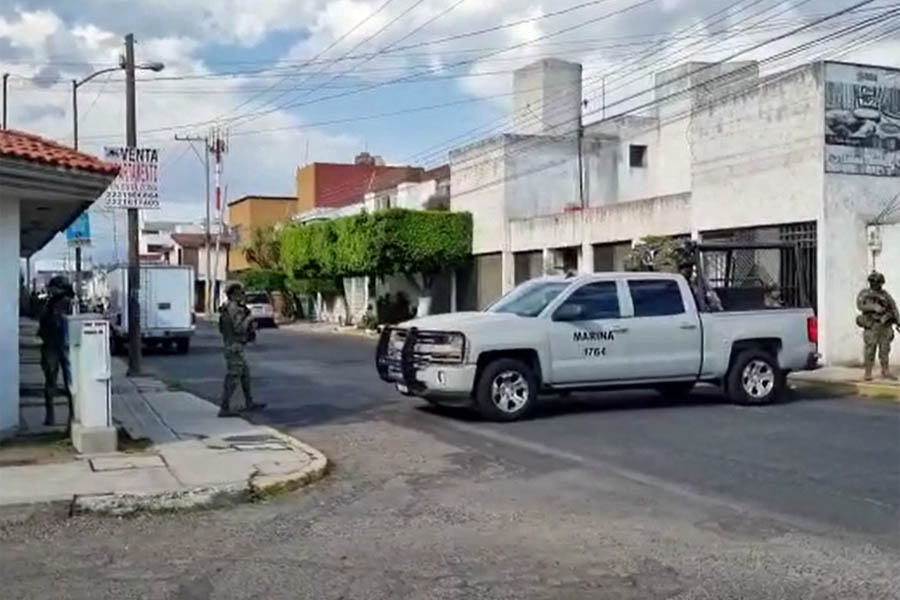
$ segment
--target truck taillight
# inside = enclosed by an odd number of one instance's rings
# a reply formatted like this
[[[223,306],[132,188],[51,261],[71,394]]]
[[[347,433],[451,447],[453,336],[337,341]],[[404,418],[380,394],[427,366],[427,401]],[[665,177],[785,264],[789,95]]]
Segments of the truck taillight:
[[[817,318],[814,316],[807,318],[807,333],[809,342],[817,344],[818,342],[818,327]]]

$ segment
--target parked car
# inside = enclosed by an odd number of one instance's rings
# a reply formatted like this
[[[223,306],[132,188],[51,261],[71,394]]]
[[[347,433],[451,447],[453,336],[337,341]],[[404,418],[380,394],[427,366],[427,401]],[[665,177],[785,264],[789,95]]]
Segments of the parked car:
[[[487,419],[507,421],[523,418],[532,410],[539,393],[588,389],[648,387],[667,395],[685,395],[700,381],[721,385],[730,399],[740,404],[764,404],[779,400],[785,388],[787,372],[815,368],[817,361],[817,322],[812,308],[774,308],[759,310],[700,312],[688,281],[678,273],[626,272],[563,277],[545,277],[522,284],[485,311],[447,314],[415,319],[384,330],[377,349],[376,366],[382,379],[394,384],[401,393],[422,397],[433,403],[473,406]]]
[[[251,312],[251,316],[258,326],[262,326],[277,327],[274,306],[268,293],[264,291],[248,291],[246,294],[246,304]]]

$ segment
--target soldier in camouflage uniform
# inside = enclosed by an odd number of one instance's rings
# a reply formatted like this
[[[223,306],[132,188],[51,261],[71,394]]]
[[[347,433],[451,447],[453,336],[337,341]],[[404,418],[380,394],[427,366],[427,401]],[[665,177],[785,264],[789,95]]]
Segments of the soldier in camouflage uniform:
[[[244,347],[247,342],[252,340],[255,334],[255,326],[248,309],[244,302],[244,292],[241,284],[231,284],[226,291],[228,302],[220,308],[219,328],[223,338],[227,369],[219,417],[230,417],[238,414],[230,408],[230,400],[240,382],[245,400],[245,411],[260,410],[266,405],[252,401],[249,370],[244,353]]]
[[[857,318],[857,324],[863,328],[865,379],[871,380],[876,351],[880,360],[883,378],[893,380],[898,379],[889,372],[889,361],[890,347],[894,337],[894,328],[900,325],[900,313],[894,300],[888,292],[883,289],[885,278],[881,273],[874,271],[868,277],[869,287],[862,290],[857,297],[857,307],[861,313]]]

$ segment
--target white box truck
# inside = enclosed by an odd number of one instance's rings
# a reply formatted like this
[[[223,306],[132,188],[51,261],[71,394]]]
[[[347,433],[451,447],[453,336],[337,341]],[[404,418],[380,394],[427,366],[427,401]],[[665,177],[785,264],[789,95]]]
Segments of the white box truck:
[[[174,346],[178,353],[187,353],[195,330],[194,305],[194,272],[192,267],[177,265],[140,265],[140,289],[139,293],[141,332],[142,342],[148,346]],[[128,333],[128,266],[119,266],[108,272],[109,302],[109,318],[113,353],[123,353],[127,347]]]

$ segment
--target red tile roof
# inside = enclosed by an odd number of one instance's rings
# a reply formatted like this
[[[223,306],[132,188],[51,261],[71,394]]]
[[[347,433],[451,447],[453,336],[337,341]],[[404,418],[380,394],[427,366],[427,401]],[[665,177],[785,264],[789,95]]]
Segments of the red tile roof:
[[[78,151],[72,148],[36,135],[16,130],[0,130],[0,157],[7,158],[21,159],[42,164],[89,172],[104,175],[117,175],[120,168],[115,164],[104,161],[92,155]]]

